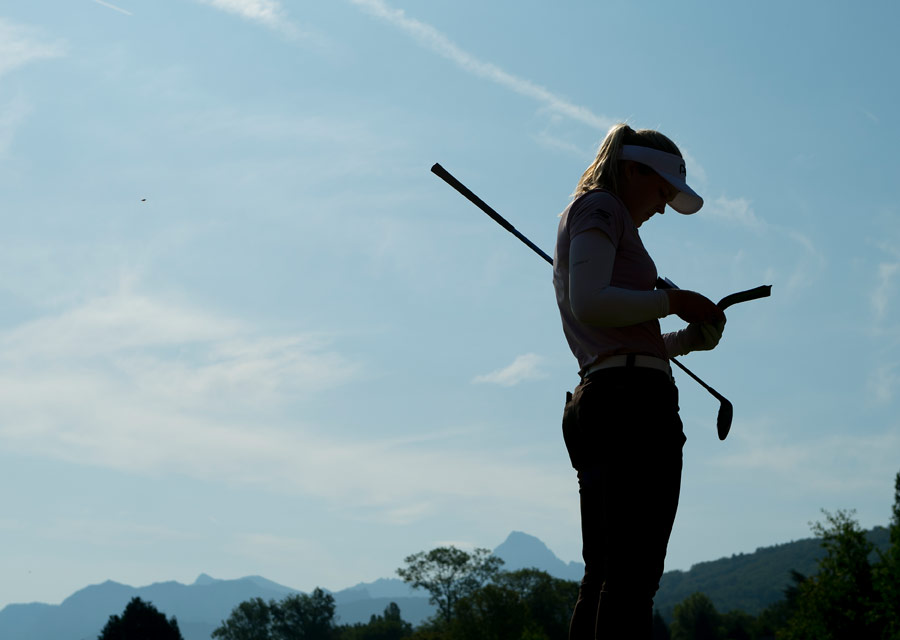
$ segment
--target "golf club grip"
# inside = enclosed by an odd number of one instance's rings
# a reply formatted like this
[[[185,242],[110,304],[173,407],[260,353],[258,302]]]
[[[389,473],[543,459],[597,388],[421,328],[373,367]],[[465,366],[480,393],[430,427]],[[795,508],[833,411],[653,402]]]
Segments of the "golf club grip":
[[[716,304],[723,311],[730,306],[734,304],[758,299],[771,296],[771,285],[764,285],[748,290],[731,294],[725,297]]]
[[[732,305],[743,302],[750,301],[771,296],[772,285],[763,285],[752,289],[734,293],[724,297],[716,305],[723,311]],[[672,282],[658,276],[656,284],[657,289],[661,290],[672,289],[679,289]]]
[[[519,232],[503,217],[471,191],[438,163],[435,163],[431,168],[431,172],[439,177],[478,207],[504,228],[515,236],[539,255],[552,265],[553,261],[551,257],[533,243],[526,237]]]

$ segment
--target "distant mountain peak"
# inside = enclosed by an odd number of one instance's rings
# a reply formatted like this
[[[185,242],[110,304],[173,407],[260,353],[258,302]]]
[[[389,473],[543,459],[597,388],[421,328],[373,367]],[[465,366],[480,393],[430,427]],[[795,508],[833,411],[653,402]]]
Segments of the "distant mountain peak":
[[[521,531],[512,531],[507,537],[503,544],[529,544],[542,547],[540,548],[547,548],[545,544],[540,539],[536,537]]]
[[[193,585],[200,586],[204,586],[208,585],[213,584],[220,581],[205,573],[201,573],[194,582]]]
[[[494,549],[494,554],[504,560],[503,569],[510,571],[529,568],[537,568],[559,578],[574,580],[579,580],[583,574],[583,565],[575,562],[565,563],[560,559],[538,538],[520,531],[512,531],[503,543]]]

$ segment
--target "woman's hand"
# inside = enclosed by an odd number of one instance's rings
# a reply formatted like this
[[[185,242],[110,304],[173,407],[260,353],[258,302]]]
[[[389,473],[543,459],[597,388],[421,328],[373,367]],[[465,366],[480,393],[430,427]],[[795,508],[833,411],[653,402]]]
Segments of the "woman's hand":
[[[677,289],[665,289],[669,299],[669,313],[677,315],[687,323],[713,323],[725,325],[726,319],[724,312],[713,302],[704,296],[694,291]]]
[[[693,346],[692,351],[706,351],[714,349],[720,342],[724,328],[724,322],[719,323],[701,323],[694,325],[689,325],[697,328],[697,339]]]

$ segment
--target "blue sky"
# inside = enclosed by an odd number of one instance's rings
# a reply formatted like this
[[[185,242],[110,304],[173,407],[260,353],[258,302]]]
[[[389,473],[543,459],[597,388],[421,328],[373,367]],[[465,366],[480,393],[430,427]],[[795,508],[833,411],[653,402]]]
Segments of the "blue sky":
[[[681,506],[669,550],[669,570],[806,536],[823,509],[855,508],[864,527],[887,523],[900,456],[898,393],[900,389],[900,178],[898,166],[896,3],[711,3],[388,1],[139,0],[0,1],[0,518],[0,602],[58,602],[78,588],[109,579],[130,584],[258,574],[299,589],[343,587],[392,575],[406,555],[442,544],[495,547],[514,529],[538,536],[566,562],[580,558],[577,489],[558,428],[565,392],[577,383],[576,364],[562,336],[547,265],[428,171],[438,161],[550,253],[559,213],[610,124],[620,121],[667,132],[687,154],[689,178],[707,202],[698,216],[657,216],[640,231],[662,274],[711,297],[772,283],[773,298],[732,308],[721,346],[682,360],[735,404],[734,430],[723,444],[715,436],[716,400],[677,372],[687,441]]]

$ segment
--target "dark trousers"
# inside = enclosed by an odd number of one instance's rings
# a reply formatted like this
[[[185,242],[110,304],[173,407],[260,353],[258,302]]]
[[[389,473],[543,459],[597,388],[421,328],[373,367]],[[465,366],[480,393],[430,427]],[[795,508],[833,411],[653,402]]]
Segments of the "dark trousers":
[[[648,368],[614,368],[599,371],[582,381],[565,404],[563,434],[572,464],[578,473],[585,573],[570,625],[569,640],[650,639],[653,601],[664,567],[664,558],[678,503],[685,438],[678,410],[678,390],[667,374]]]

